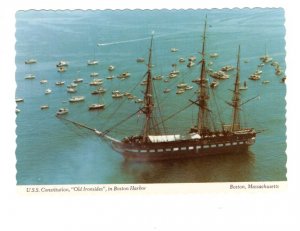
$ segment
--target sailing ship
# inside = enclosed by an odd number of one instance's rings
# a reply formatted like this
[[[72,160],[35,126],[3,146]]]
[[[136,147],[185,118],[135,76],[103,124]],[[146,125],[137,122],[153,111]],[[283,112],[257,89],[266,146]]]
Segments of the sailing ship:
[[[209,85],[208,86],[205,55],[205,46],[207,21],[205,20],[200,66],[200,72],[198,80],[198,89],[195,100],[191,100],[188,106],[196,106],[198,110],[196,125],[189,129],[185,135],[176,133],[170,134],[164,131],[163,120],[159,122],[156,113],[157,107],[152,75],[152,52],[153,34],[151,38],[146,76],[146,82],[143,101],[139,110],[133,113],[130,117],[143,114],[145,120],[139,135],[127,136],[120,140],[112,137],[109,133],[127,120],[123,120],[109,129],[102,131],[87,126],[70,120],[69,121],[75,124],[90,130],[109,143],[113,149],[121,154],[126,160],[143,161],[155,161],[188,158],[194,158],[209,155],[244,152],[247,151],[249,146],[255,143],[257,131],[253,128],[243,128],[241,124],[239,112],[242,106],[245,102],[241,103],[239,90],[240,84],[240,47],[238,50],[236,72],[232,101],[226,103],[232,107],[232,120],[230,125],[223,124],[219,130],[215,129],[212,123],[211,110],[208,103],[210,97],[208,93]]]

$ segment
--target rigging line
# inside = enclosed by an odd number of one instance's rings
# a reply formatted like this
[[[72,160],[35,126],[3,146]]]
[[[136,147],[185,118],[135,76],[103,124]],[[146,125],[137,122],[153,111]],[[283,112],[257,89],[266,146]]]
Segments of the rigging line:
[[[176,115],[185,110],[192,105],[194,104],[192,103],[189,104],[182,109],[174,113],[165,119],[161,121],[163,122],[158,123],[157,126],[161,124],[161,123],[166,121],[172,118]]]
[[[221,124],[223,128],[224,122],[223,120],[222,120],[220,111],[218,103],[217,103],[215,94],[213,90],[211,91],[210,91],[213,96],[213,99],[216,106],[217,112],[217,114],[221,123]]]
[[[155,83],[152,84],[153,88],[155,97],[156,98],[157,106],[160,118],[161,118],[163,117],[160,106],[160,103],[157,97],[156,86],[155,88]],[[163,122],[162,118],[161,120],[162,121],[162,125],[164,132],[166,132],[165,125]],[[158,125],[157,121],[156,124],[153,126],[158,127],[157,123]]]
[[[250,101],[251,101],[257,98],[260,98],[259,94],[258,96],[253,97],[240,104],[240,106],[241,106],[249,102]]]
[[[112,119],[114,114],[120,109],[127,100],[123,98],[121,102],[111,114],[111,117],[110,115],[108,120],[109,122],[111,118]],[[131,88],[129,92],[131,93],[139,84],[141,82],[137,82],[133,88]],[[114,104],[114,100],[107,106],[109,107]],[[143,75],[143,79],[147,73],[147,72]]]
[[[139,109],[139,110],[130,115],[126,118],[120,121],[116,124],[110,128],[105,130],[103,133],[103,134],[107,134],[108,133],[112,131],[110,130],[112,130],[116,127],[123,123],[134,116],[135,115],[139,113],[142,109]]]
[[[73,124],[76,126],[82,127],[86,129],[90,130],[94,132],[95,130],[95,128],[88,127],[87,125],[79,123],[80,122],[76,122],[69,119],[63,117],[59,117],[57,116],[59,119],[64,120]]]

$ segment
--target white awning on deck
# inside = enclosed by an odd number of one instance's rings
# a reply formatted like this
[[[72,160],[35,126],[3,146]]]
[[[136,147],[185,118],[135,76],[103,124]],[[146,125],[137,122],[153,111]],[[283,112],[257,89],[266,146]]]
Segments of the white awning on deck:
[[[148,138],[149,136],[150,141],[154,143],[161,142],[166,142],[179,140],[181,139],[180,135],[166,135],[150,136],[149,134]]]

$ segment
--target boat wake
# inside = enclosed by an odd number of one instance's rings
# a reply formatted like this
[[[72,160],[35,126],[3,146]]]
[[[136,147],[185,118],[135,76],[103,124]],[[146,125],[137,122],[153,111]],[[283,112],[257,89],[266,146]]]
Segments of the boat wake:
[[[146,38],[142,38],[127,40],[119,41],[107,43],[98,43],[97,46],[105,46],[112,45],[121,44],[133,42],[147,40],[149,40],[149,37],[144,37]]]

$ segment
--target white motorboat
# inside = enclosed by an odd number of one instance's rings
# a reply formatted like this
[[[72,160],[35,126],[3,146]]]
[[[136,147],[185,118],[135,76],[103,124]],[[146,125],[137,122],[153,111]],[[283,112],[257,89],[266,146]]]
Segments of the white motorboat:
[[[25,60],[25,64],[33,64],[37,63],[37,60],[32,58],[31,59]]]
[[[97,60],[92,59],[94,60],[88,60],[87,65],[96,65],[100,62]]]
[[[99,73],[95,72],[91,72],[93,73],[90,73],[90,77],[95,77],[99,76]]]
[[[44,110],[49,108],[49,106],[47,105],[43,105],[39,107],[41,108],[39,109]]]
[[[72,81],[75,83],[79,83],[83,82],[83,79],[82,78],[78,78]]]
[[[112,98],[121,98],[125,95],[124,94],[117,90],[116,90],[112,92]]]
[[[52,92],[52,90],[50,89],[46,89],[45,92],[46,96],[47,94],[51,94]]]
[[[25,77],[25,79],[30,80],[35,79],[35,75],[33,74],[27,74]]]
[[[108,68],[109,71],[111,71],[115,70],[115,67],[112,65],[111,64]]]
[[[92,104],[89,106],[89,110],[95,110],[104,109],[105,105],[106,104]]]
[[[67,61],[61,60],[61,62],[60,60],[56,66],[57,67],[67,67],[69,65]]]
[[[65,81],[57,81],[55,84],[55,85],[60,86],[64,85],[65,83]]]
[[[15,101],[16,103],[23,102],[24,102],[24,99],[22,98],[16,98]]]
[[[56,113],[57,116],[64,115],[68,113],[70,111],[66,108],[60,108]]]
[[[74,96],[70,98],[69,101],[71,103],[81,102],[85,100],[85,97],[83,96]]]
[[[46,80],[41,80],[40,83],[43,84],[48,83],[48,81]]]
[[[136,61],[140,63],[145,61],[145,59],[141,57],[137,58]]]
[[[222,71],[226,72],[234,70],[234,67],[230,65],[227,65],[223,67],[222,66],[221,71]]]

